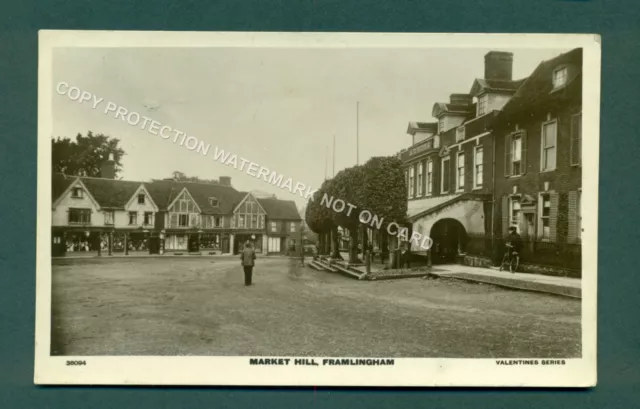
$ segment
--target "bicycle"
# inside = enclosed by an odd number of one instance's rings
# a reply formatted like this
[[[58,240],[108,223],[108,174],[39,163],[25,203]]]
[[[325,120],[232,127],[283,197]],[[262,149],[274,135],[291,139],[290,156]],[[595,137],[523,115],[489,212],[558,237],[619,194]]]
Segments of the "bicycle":
[[[509,270],[512,274],[516,272],[519,264],[519,256],[517,252],[512,250],[514,245],[507,244],[507,250],[504,255],[500,266],[499,271],[502,271],[507,265]]]

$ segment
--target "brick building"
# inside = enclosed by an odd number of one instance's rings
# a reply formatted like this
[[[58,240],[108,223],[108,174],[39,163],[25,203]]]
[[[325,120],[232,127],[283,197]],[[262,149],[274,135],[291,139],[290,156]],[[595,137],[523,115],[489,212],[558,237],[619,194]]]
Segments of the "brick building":
[[[581,156],[582,62],[582,49],[576,49],[552,59],[541,63],[504,107],[492,124],[496,142],[496,176],[494,193],[496,202],[494,234],[499,237],[505,237],[509,226],[515,226],[526,242],[523,257],[524,262],[559,265],[574,270],[580,270],[581,250],[580,241],[582,232],[581,219],[581,190],[582,183]]]
[[[412,230],[431,237],[434,241],[432,256],[434,262],[453,262],[459,253],[466,249],[470,236],[483,236],[492,231],[493,149],[493,137],[491,126],[499,111],[519,87],[523,80],[512,80],[512,67],[513,57],[511,53],[492,51],[485,56],[485,78],[473,79],[469,94],[451,94],[448,102],[436,102],[431,112],[436,122],[410,122],[407,132],[413,137],[412,146],[398,154],[405,166],[405,175],[408,186],[408,218],[412,225]],[[426,251],[412,242],[413,254],[426,255]]]

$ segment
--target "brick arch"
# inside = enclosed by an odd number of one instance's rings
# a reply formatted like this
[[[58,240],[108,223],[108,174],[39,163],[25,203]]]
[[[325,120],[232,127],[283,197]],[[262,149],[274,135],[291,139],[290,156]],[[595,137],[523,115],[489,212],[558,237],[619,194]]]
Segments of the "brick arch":
[[[433,223],[430,230],[430,236],[433,241],[432,252],[432,259],[434,263],[448,263],[455,262],[459,251],[464,251],[468,240],[467,230],[460,220],[452,218],[441,218]]]

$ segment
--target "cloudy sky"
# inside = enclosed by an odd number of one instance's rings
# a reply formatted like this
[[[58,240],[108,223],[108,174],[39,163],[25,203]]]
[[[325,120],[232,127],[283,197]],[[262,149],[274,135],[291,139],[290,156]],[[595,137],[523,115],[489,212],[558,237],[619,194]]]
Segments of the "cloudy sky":
[[[356,164],[356,100],[359,105],[360,164],[373,156],[386,156],[410,145],[411,138],[406,132],[408,121],[432,121],[431,108],[435,102],[448,100],[450,93],[468,93],[475,78],[484,76],[484,56],[490,49],[369,49],[187,48],[60,48],[53,53],[53,88],[62,81],[110,101],[209,143],[265,166],[305,184],[319,187],[325,177],[325,167],[330,178],[333,167],[331,155],[334,135],[336,142],[335,171]],[[204,178],[231,177],[233,185],[240,190],[261,190],[304,204],[304,199],[215,161],[210,157],[201,156],[104,113],[104,105],[94,110],[88,102],[80,104],[53,91],[53,136],[73,137],[89,130],[119,138],[126,153],[121,176],[129,181],[168,177],[176,170]],[[514,80],[528,76],[539,63],[568,50],[551,49],[501,50],[514,52]]]

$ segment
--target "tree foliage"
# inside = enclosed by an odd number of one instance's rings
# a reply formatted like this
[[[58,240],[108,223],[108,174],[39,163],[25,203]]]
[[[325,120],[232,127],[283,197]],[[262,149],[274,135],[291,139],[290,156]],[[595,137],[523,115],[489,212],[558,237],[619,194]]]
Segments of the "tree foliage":
[[[330,232],[333,225],[332,211],[322,204],[321,205],[321,200],[324,194],[328,191],[329,187],[330,181],[325,181],[320,189],[310,198],[305,211],[305,221],[311,231],[318,234]]]
[[[216,179],[211,179],[201,178],[197,176],[188,176],[183,172],[179,171],[176,171],[172,172],[172,178],[177,181],[188,182],[196,182],[203,183],[218,184],[220,180]]]
[[[116,174],[121,171],[122,166],[121,160],[125,153],[123,149],[118,146],[120,140],[100,133],[94,134],[89,130],[86,136],[78,133],[74,140],[66,137],[58,137],[52,139],[52,169],[54,173],[63,173],[69,175],[95,177],[99,177],[101,173],[101,166],[108,159],[110,154],[113,154]]]
[[[363,166],[364,170],[364,181],[362,186],[366,211],[367,210],[381,219],[384,218],[382,228],[386,229],[389,222],[405,223],[407,211],[407,196],[405,179],[401,161],[395,157],[373,157]]]

